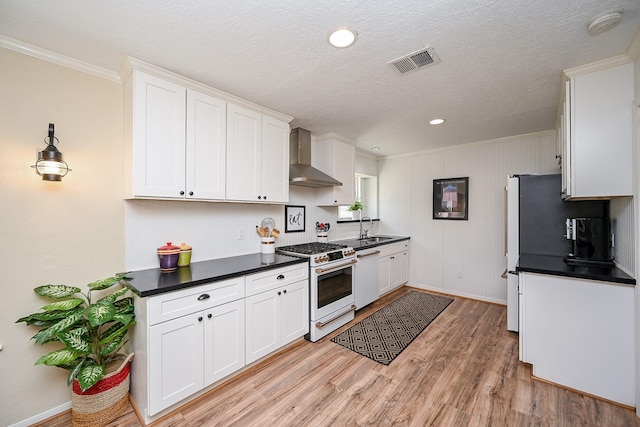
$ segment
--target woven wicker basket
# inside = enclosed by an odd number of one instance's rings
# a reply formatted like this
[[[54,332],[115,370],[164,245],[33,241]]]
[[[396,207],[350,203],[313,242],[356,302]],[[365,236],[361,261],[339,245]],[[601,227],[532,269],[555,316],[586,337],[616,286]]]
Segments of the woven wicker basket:
[[[119,359],[107,368],[107,375],[92,387],[82,393],[78,381],[74,380],[72,386],[72,419],[74,427],[101,427],[118,418],[127,408],[129,401],[130,373],[130,363],[134,354],[130,353],[123,359]]]

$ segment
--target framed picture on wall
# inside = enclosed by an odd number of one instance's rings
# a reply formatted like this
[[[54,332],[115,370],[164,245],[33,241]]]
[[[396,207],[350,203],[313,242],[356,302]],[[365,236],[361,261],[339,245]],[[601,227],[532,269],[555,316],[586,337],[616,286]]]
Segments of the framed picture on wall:
[[[464,220],[468,220],[468,191],[469,177],[459,177],[461,178],[433,179],[433,219]]]
[[[285,205],[285,233],[292,232],[305,232],[305,206]]]

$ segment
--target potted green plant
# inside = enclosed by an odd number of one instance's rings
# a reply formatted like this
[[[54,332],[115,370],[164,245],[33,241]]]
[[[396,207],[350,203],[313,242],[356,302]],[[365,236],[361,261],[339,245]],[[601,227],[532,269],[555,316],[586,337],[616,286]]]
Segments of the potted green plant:
[[[359,200],[355,200],[353,204],[347,208],[347,211],[354,212],[359,212],[359,215],[361,215],[364,208],[364,205]]]
[[[119,405],[124,411],[128,402],[129,362],[133,356],[120,353],[126,342],[126,336],[129,329],[136,324],[134,310],[133,298],[125,296],[130,289],[123,287],[114,288],[122,281],[126,273],[89,283],[87,293],[82,293],[80,288],[64,285],[46,285],[37,287],[33,290],[40,296],[54,301],[42,307],[40,311],[18,319],[16,323],[22,322],[40,329],[32,338],[36,344],[43,345],[54,342],[62,343],[62,348],[53,351],[39,358],[35,363],[59,367],[69,371],[68,386],[73,384],[72,411],[75,425],[88,425],[92,423],[81,420],[92,417],[91,412],[102,412],[101,421],[106,414],[115,419],[117,410],[113,406],[114,399],[113,392],[115,386],[120,394],[124,388],[124,396],[118,396]],[[111,394],[105,407],[96,404],[94,396],[99,392]],[[91,395],[93,400],[89,407],[83,403],[82,395]]]

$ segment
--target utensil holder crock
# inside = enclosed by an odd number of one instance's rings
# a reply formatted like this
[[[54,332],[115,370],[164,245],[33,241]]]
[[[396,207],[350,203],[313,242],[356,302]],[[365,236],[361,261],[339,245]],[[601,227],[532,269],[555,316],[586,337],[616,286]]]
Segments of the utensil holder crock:
[[[275,237],[261,237],[261,253],[268,254],[276,253],[275,252]]]

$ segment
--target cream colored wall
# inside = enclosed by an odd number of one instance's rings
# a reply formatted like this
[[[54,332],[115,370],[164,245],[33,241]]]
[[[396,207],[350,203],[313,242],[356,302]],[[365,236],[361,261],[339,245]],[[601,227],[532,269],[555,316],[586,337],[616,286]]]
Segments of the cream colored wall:
[[[46,366],[33,366],[38,357],[56,346],[39,347],[29,341],[35,330],[22,324],[14,324],[16,319],[39,309],[45,302],[34,294],[33,287],[48,283],[82,285],[124,270],[124,205],[122,197],[122,90],[121,85],[8,50],[0,49],[0,145],[3,159],[0,171],[0,197],[2,201],[0,257],[2,269],[0,284],[0,342],[3,346],[0,356],[0,425],[6,426],[26,420],[70,401],[70,391],[66,384],[66,371]],[[59,183],[43,182],[30,167],[35,161],[37,152],[45,148],[43,140],[47,133],[49,123],[54,123],[60,149],[73,170]]]

